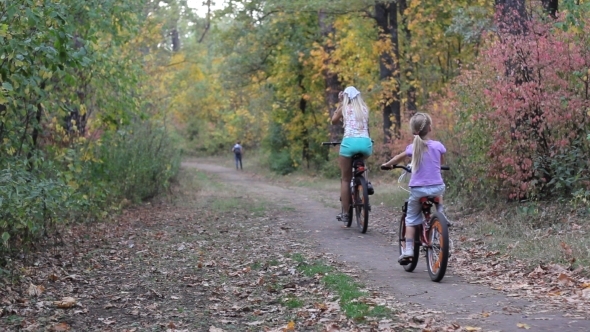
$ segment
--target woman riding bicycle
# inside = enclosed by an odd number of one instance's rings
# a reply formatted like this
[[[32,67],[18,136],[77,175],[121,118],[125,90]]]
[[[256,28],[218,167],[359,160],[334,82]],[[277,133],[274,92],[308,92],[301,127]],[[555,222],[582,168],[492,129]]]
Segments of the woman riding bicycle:
[[[339,163],[341,171],[341,203],[344,211],[348,211],[348,206],[350,205],[351,195],[349,186],[352,176],[351,165],[352,161],[351,157],[358,153],[362,153],[365,158],[372,154],[372,143],[369,137],[368,123],[369,115],[369,110],[362,98],[359,91],[354,86],[350,86],[338,94],[341,104],[335,112],[332,118],[332,124],[336,124],[341,120],[344,128],[344,133],[339,152]],[[343,213],[340,220],[347,224],[350,217],[347,213]]]
[[[407,214],[405,221],[406,226],[405,241],[406,244],[401,255],[397,261],[404,266],[414,255],[414,242],[416,226],[422,224],[423,220],[421,206],[419,201],[421,197],[430,196],[442,196],[445,190],[445,186],[441,174],[441,165],[444,165],[444,156],[446,149],[442,143],[438,141],[428,139],[428,135],[432,130],[432,119],[428,114],[422,113],[416,113],[410,120],[410,127],[414,136],[413,143],[407,146],[404,152],[397,155],[381,166],[386,167],[398,164],[403,161],[408,157],[412,157],[411,164],[411,178],[409,183],[410,191],[410,197],[408,201]],[[442,198],[440,198],[439,210],[442,214]]]

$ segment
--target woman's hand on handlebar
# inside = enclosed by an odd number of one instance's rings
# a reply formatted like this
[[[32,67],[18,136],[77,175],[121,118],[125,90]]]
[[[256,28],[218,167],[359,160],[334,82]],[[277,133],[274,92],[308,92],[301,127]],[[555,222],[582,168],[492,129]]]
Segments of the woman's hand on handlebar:
[[[386,162],[384,165],[383,163],[380,167],[381,170],[391,170],[395,167],[393,166],[387,165]]]

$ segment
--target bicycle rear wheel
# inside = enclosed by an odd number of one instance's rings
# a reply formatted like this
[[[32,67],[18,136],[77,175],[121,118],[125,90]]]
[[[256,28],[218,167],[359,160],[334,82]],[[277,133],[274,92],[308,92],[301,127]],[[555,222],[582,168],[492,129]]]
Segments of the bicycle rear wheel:
[[[448,224],[446,218],[442,214],[435,213],[432,217],[430,223],[430,228],[428,232],[428,239],[430,243],[427,252],[427,268],[432,281],[438,282],[442,280],[446,272],[449,256],[449,241]]]
[[[353,203],[354,203],[355,219],[356,219],[357,227],[362,234],[366,233],[368,227],[369,217],[369,205],[368,186],[365,178],[361,176],[356,178],[355,185],[355,191]]]
[[[346,227],[350,228],[352,224],[353,218],[353,204],[350,204],[347,212],[349,217],[347,222]],[[344,213],[344,210],[343,211]]]
[[[404,212],[401,219],[399,223],[398,239],[399,239],[398,243],[399,249],[399,255],[403,254],[403,250],[405,247],[405,229],[406,231],[405,222],[406,213]],[[414,255],[410,263],[406,265],[403,265],[404,270],[408,272],[413,272],[418,264],[420,248],[417,238],[414,241]],[[416,231],[416,235],[420,232]]]

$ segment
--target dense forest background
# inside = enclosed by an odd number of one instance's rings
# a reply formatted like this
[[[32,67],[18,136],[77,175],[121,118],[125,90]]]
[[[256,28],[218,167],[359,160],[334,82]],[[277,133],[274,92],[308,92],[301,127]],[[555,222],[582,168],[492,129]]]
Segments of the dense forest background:
[[[372,164],[378,164],[409,143],[408,120],[418,110],[433,115],[435,136],[446,145],[453,170],[448,177],[451,193],[465,197],[509,199],[557,199],[586,206],[590,197],[590,95],[590,1],[580,0],[469,0],[344,0],[229,0],[218,4],[205,0],[206,14],[199,14],[184,1],[114,0],[0,0],[0,239],[4,248],[30,242],[54,230],[54,225],[71,221],[92,222],[131,202],[151,198],[166,188],[178,169],[181,154],[204,155],[227,153],[237,139],[249,150],[256,150],[273,171],[284,175],[299,169],[313,169],[326,176],[338,174],[333,161],[336,153],[321,146],[321,141],[340,140],[341,128],[329,124],[329,117],[336,108],[338,91],[355,84],[371,108],[371,135],[376,143]]]

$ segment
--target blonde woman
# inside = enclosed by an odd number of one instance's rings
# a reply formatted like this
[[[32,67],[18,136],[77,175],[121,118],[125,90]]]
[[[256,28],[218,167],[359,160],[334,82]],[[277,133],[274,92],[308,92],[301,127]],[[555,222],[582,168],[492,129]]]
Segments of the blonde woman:
[[[358,153],[362,153],[366,158],[372,154],[372,142],[369,136],[368,124],[369,114],[369,109],[363,100],[359,91],[354,86],[350,86],[338,94],[341,104],[332,117],[332,124],[343,123],[344,133],[339,152],[339,163],[341,171],[341,203],[344,211],[348,211],[348,207],[351,199],[350,187],[349,187],[352,176],[352,156]],[[350,217],[347,213],[343,213],[340,220],[347,224]]]
[[[410,120],[410,127],[414,136],[413,143],[407,146],[404,152],[397,155],[381,166],[388,167],[398,164],[411,156],[411,168],[412,172],[409,184],[410,190],[410,197],[408,201],[408,206],[407,215],[405,220],[406,228],[406,246],[398,260],[399,264],[406,265],[413,256],[416,226],[420,225],[423,221],[419,199],[426,196],[442,196],[445,190],[445,186],[441,174],[441,166],[444,165],[444,156],[446,149],[441,142],[429,139],[428,135],[432,130],[432,119],[428,114],[422,113],[416,113]],[[440,211],[442,214],[442,197],[439,206]]]

